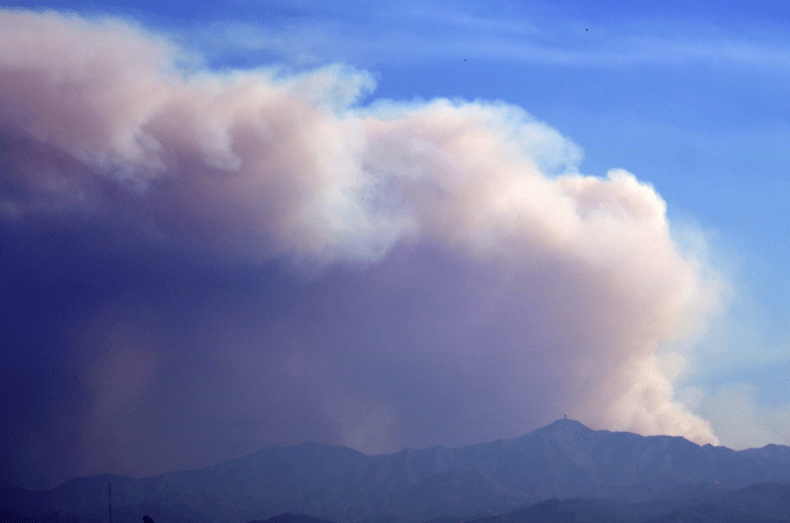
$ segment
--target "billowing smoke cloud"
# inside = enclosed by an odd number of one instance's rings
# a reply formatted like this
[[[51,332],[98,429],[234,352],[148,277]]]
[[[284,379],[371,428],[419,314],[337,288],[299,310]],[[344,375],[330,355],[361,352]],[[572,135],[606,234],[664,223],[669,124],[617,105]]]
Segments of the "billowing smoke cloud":
[[[197,464],[196,454],[226,457],[268,443],[320,439],[374,452],[434,444],[459,445],[521,434],[567,414],[597,428],[681,435],[700,443],[718,442],[709,425],[673,399],[673,385],[660,369],[656,351],[698,331],[716,299],[715,287],[702,281],[697,263],[679,254],[670,235],[665,204],[652,187],[617,169],[603,179],[579,175],[580,148],[520,109],[501,103],[439,100],[409,103],[380,101],[363,108],[355,103],[374,88],[370,75],[341,65],[293,75],[274,68],[221,73],[205,70],[166,40],[119,21],[94,21],[53,13],[1,12],[0,21],[0,139],[3,145],[0,208],[5,229],[33,231],[41,217],[120,224],[175,252],[206,253],[247,275],[244,284],[201,280],[200,269],[158,270],[152,295],[130,290],[85,308],[70,333],[66,362],[81,393],[62,402],[62,409],[79,414],[80,473],[109,469],[141,474]],[[47,429],[56,433],[69,423],[64,415],[50,414]],[[26,460],[47,445],[29,444]]]

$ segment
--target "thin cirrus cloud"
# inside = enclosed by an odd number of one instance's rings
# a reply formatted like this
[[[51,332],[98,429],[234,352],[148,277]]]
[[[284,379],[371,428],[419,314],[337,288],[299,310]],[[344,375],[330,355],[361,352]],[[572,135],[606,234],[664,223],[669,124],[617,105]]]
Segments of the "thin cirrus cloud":
[[[746,26],[736,33],[713,19],[702,19],[688,14],[686,18],[668,20],[659,16],[644,17],[623,15],[622,19],[608,21],[580,13],[557,13],[551,18],[537,10],[532,13],[513,12],[509,17],[476,13],[460,8],[449,15],[446,10],[400,6],[396,9],[383,9],[374,13],[362,11],[354,14],[354,24],[331,11],[319,10],[314,18],[296,14],[279,19],[276,23],[262,24],[232,17],[189,28],[182,40],[189,45],[196,44],[204,54],[220,62],[226,57],[244,53],[263,53],[268,60],[274,57],[300,66],[338,60],[364,64],[397,64],[456,59],[460,56],[550,66],[590,68],[607,68],[641,64],[664,66],[688,64],[721,64],[727,66],[785,69],[790,65],[790,49],[776,40],[768,29],[782,30],[777,20],[775,27],[764,20],[761,33],[752,31],[745,16]]]
[[[338,64],[295,75],[272,68],[220,73],[176,66],[184,52],[163,38],[116,19],[92,20],[57,13],[1,12],[0,17],[0,134],[3,144],[2,228],[35,236],[37,219],[80,216],[104,222],[131,224],[151,241],[179,252],[210,253],[214,263],[241,266],[273,264],[287,268],[288,292],[275,293],[273,285],[217,292],[184,301],[183,312],[159,290],[156,298],[128,297],[85,310],[68,349],[68,366],[85,388],[63,405],[84,417],[74,430],[81,450],[61,474],[113,471],[143,475],[196,464],[192,452],[223,456],[268,443],[320,439],[376,453],[432,444],[459,445],[520,434],[555,419],[563,411],[595,427],[684,436],[699,443],[718,443],[709,424],[673,399],[673,383],[661,370],[657,349],[699,333],[718,302],[716,281],[702,276],[699,261],[679,253],[670,235],[665,203],[653,188],[626,171],[613,169],[605,180],[578,174],[581,150],[555,130],[507,104],[445,100],[405,103],[381,100],[362,108],[355,103],[376,86],[368,73]],[[23,452],[39,453],[71,422],[59,413]],[[220,426],[246,427],[255,434],[234,435]]]

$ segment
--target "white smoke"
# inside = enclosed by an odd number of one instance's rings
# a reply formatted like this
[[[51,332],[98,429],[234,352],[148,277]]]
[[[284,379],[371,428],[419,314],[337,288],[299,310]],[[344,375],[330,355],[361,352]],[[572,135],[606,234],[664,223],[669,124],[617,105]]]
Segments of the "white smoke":
[[[469,308],[485,301],[491,306],[469,321],[491,335],[492,349],[461,340],[452,352],[423,363],[451,382],[459,377],[476,381],[481,390],[496,388],[502,404],[530,401],[555,406],[572,400],[571,414],[597,427],[681,435],[700,443],[717,441],[709,425],[673,399],[673,387],[655,359],[658,346],[698,332],[716,300],[716,289],[701,279],[698,262],[679,253],[670,235],[665,203],[652,187],[624,170],[611,170],[606,180],[577,173],[582,151],[556,131],[509,104],[439,100],[422,103],[378,102],[363,108],[355,103],[375,86],[370,74],[337,64],[294,76],[273,68],[225,73],[202,70],[185,72],[177,66],[182,53],[164,39],[116,20],[89,21],[55,13],[1,12],[0,17],[0,132],[6,145],[0,208],[9,222],[40,214],[79,212],[115,219],[129,216],[164,241],[209,247],[225,256],[256,260],[279,257],[323,266],[350,261],[356,268],[394,266],[389,256],[399,248],[431,245],[464,263],[463,277],[481,270],[491,287],[469,290]],[[337,386],[328,412],[344,423],[348,441],[358,441],[379,430],[399,431],[396,416],[408,416],[408,409],[359,400],[357,392]],[[483,420],[489,407],[457,390],[458,411]],[[547,398],[530,398],[521,384],[528,377],[548,380]],[[452,336],[463,320],[413,327],[431,340],[429,329]],[[403,349],[401,377],[418,380],[405,362],[429,356]],[[417,279],[402,286],[418,297],[427,292]],[[353,426],[343,405],[353,405],[353,419],[366,419],[364,430]],[[436,388],[424,401],[443,409]],[[416,256],[403,266],[417,273]],[[487,367],[469,366],[461,360],[486,362]],[[533,328],[513,326],[525,317]],[[451,301],[438,301],[453,311]]]

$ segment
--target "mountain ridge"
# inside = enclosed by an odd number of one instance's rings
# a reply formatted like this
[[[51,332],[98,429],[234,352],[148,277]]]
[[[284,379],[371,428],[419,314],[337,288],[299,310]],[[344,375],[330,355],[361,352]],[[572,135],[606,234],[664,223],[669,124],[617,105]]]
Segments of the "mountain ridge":
[[[13,488],[0,490],[0,510],[38,519],[59,510],[101,521],[106,518],[106,484],[112,480],[115,523],[136,523],[141,512],[168,523],[239,523],[270,518],[283,513],[304,514],[328,520],[353,523],[417,522],[448,516],[502,514],[519,507],[553,498],[604,498],[622,502],[643,502],[690,488],[737,489],[756,483],[790,484],[790,447],[776,445],[740,451],[708,445],[700,446],[679,436],[642,436],[626,432],[596,431],[575,420],[561,419],[531,433],[515,438],[455,448],[436,446],[423,449],[405,449],[397,453],[370,456],[345,447],[308,442],[292,446],[268,446],[245,456],[195,470],[176,471],[141,479],[110,475],[74,478],[48,491],[34,491]]]

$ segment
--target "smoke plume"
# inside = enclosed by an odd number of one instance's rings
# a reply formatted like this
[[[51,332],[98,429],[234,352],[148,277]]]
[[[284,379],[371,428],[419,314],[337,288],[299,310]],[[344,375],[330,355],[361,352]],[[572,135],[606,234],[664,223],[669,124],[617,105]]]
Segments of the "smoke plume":
[[[511,104],[440,99],[408,103],[380,100],[363,107],[359,102],[375,88],[369,73],[335,64],[301,74],[274,67],[242,71],[211,71],[164,38],[124,22],[59,14],[0,11],[0,213],[4,229],[34,235],[41,220],[114,224],[164,248],[244,272],[244,286],[202,281],[198,267],[180,280],[175,269],[151,296],[130,289],[84,308],[75,327],[69,327],[68,372],[77,377],[80,393],[62,402],[62,408],[81,413],[74,441],[98,456],[82,472],[111,468],[128,473],[153,473],[160,466],[188,466],[192,455],[222,446],[223,457],[268,443],[320,439],[376,453],[432,444],[459,445],[522,434],[566,413],[596,428],[679,435],[699,443],[718,442],[707,423],[673,400],[673,384],[658,367],[657,350],[698,332],[716,301],[715,287],[701,278],[698,262],[680,254],[671,237],[664,202],[651,186],[624,170],[611,170],[605,179],[579,174],[582,151],[559,133]],[[53,414],[46,423],[56,433],[73,422]],[[144,241],[120,235],[114,243]],[[43,443],[29,446],[27,453],[41,452]],[[108,441],[127,454],[112,455]],[[158,429],[146,428],[146,420],[158,420]]]

